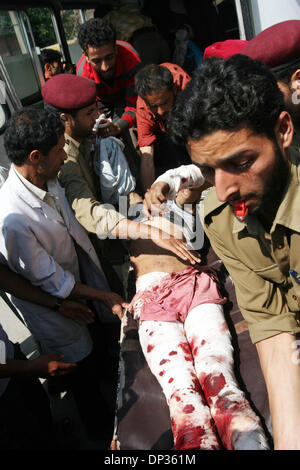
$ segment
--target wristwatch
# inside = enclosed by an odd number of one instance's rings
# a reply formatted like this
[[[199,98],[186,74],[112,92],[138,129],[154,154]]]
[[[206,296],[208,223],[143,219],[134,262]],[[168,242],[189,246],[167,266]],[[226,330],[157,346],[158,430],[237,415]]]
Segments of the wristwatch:
[[[52,309],[56,311],[58,311],[62,304],[65,299],[63,298],[56,298],[56,302],[53,308]]]

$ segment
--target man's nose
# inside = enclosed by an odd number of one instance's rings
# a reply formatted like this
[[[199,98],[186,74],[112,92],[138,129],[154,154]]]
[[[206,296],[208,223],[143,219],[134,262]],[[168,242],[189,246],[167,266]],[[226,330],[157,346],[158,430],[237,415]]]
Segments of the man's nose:
[[[108,70],[109,69],[109,65],[108,62],[104,61],[102,61],[100,66],[101,70],[102,71],[104,72]]]
[[[165,113],[165,108],[161,106],[158,106],[157,110],[157,114],[161,116],[163,116]]]
[[[218,199],[222,202],[226,202],[239,193],[239,186],[237,176],[229,173],[221,169],[215,169],[214,182]]]

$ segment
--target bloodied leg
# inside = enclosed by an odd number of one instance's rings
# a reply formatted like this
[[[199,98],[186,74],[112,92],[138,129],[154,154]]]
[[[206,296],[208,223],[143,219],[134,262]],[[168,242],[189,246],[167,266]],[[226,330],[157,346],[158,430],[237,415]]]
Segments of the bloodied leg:
[[[169,405],[175,448],[179,450],[188,449],[219,449],[222,444],[225,449],[241,450],[268,449],[268,445],[258,417],[251,408],[236,380],[233,370],[233,350],[231,338],[221,305],[213,303],[203,303],[192,309],[187,315],[183,323],[178,321],[163,321],[145,320],[140,323],[139,330],[140,342],[149,367],[160,383]],[[167,274],[163,273],[152,273],[139,277],[137,283],[137,294],[134,311],[136,319],[140,317],[143,301],[147,296],[147,290],[153,292]]]
[[[268,445],[258,417],[251,408],[243,393],[239,387],[233,372],[233,351],[230,334],[224,316],[222,306],[214,304],[202,304],[190,311],[185,321],[184,327],[187,340],[191,347],[196,373],[208,404],[218,432],[223,444],[226,449],[243,450],[247,449],[251,450],[268,449]]]
[[[183,325],[177,322],[142,321],[139,330],[140,341],[145,357],[152,372],[156,377],[160,384],[166,397],[169,406],[174,440],[174,445],[177,450],[196,449],[219,449],[220,445],[214,429],[209,409],[202,396],[194,368],[192,355],[183,330]]]
[[[182,323],[178,322],[143,321],[139,327],[139,333],[140,341],[145,357],[152,372],[156,377],[160,384],[166,397],[169,406],[174,440],[174,445],[177,450],[194,449],[220,449],[219,441],[214,429],[209,409],[202,395],[195,372],[190,348],[185,337]],[[152,273],[139,277],[137,284],[137,291],[150,290],[169,273]],[[138,320],[140,307],[137,302],[134,307],[134,316]]]

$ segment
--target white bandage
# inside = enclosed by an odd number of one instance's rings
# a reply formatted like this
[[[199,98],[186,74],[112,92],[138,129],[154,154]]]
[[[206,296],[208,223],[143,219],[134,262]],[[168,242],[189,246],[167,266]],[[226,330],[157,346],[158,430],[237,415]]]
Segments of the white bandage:
[[[157,178],[153,184],[160,182],[166,182],[169,186],[169,191],[165,198],[169,199],[174,200],[178,192],[183,189],[194,187],[200,187],[204,184],[205,180],[200,169],[196,165],[190,164],[192,165],[183,165],[177,168],[169,170],[162,175]]]
[[[101,114],[96,120],[93,128],[93,132],[98,132],[96,131],[100,128],[104,128],[110,123],[108,122],[112,122],[111,118],[106,118],[105,114]],[[101,124],[100,125],[101,121],[106,121]]]

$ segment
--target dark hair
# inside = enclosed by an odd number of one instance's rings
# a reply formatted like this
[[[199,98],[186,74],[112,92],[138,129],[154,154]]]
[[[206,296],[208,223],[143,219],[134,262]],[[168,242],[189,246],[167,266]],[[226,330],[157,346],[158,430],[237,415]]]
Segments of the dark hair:
[[[114,29],[110,23],[106,20],[99,18],[95,18],[89,20],[81,25],[80,24],[78,35],[78,41],[83,51],[87,53],[88,46],[99,47],[110,43],[115,44],[116,40],[116,33]]]
[[[64,113],[71,115],[74,118],[76,118],[76,115],[80,108],[78,109],[65,109],[59,108],[44,102],[44,108],[47,112],[51,112],[61,119],[60,116],[63,112]]]
[[[277,80],[289,85],[293,74],[299,69],[300,69],[300,58],[299,58],[291,64],[283,68],[280,68],[280,70],[273,70],[273,72]]]
[[[175,105],[169,114],[167,128],[173,140],[178,143],[185,144],[188,139],[198,140],[204,136],[219,130],[232,131],[243,126],[249,127],[254,133],[265,135],[273,139],[274,131],[279,115],[284,109],[284,103],[283,96],[272,73],[265,65],[246,56],[238,54],[227,60],[216,58],[206,59],[199,68],[194,71],[192,79],[178,96]]]
[[[50,49],[42,49],[41,52],[40,58],[42,66],[43,67],[48,63],[52,64],[54,62],[60,62],[62,59],[60,52]]]
[[[166,89],[172,90],[174,82],[173,80],[173,76],[169,69],[163,66],[155,64],[150,64],[145,66],[140,70],[139,70],[135,76],[135,89],[136,93],[144,99],[148,95],[155,93],[160,92]]]
[[[4,146],[10,161],[18,166],[22,166],[30,152],[34,150],[39,150],[46,156],[57,143],[60,137],[64,132],[64,126],[60,119],[55,114],[43,109],[29,107],[18,111],[12,116],[8,123],[4,136]]]

